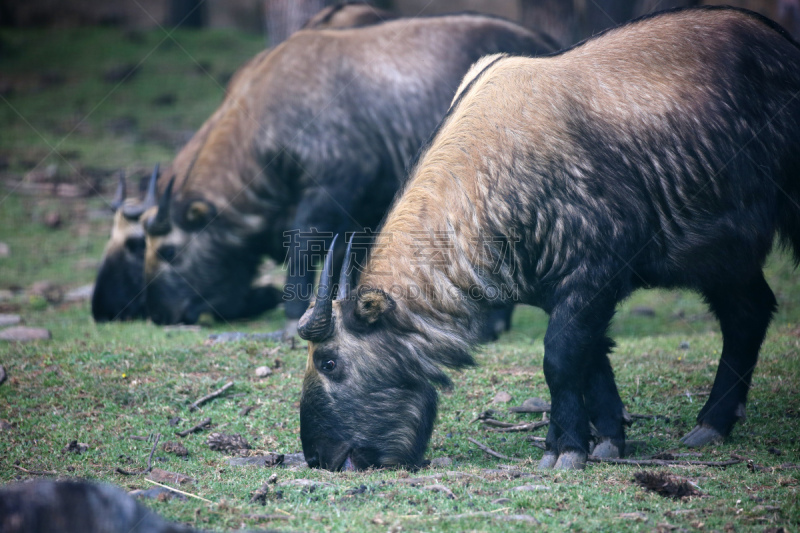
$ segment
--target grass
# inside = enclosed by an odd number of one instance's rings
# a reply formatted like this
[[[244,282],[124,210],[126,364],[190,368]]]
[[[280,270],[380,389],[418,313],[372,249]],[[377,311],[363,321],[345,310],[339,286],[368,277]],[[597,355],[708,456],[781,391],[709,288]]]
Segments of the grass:
[[[635,466],[590,465],[584,472],[537,472],[534,467],[541,453],[521,434],[487,433],[471,420],[490,407],[505,421],[534,419],[532,415],[511,415],[491,401],[500,390],[511,394],[513,406],[530,397],[549,398],[541,367],[546,315],[530,307],[517,310],[513,330],[478,353],[479,367],[455,375],[456,388],[442,393],[439,417],[427,457],[450,458],[453,464],[419,471],[385,470],[360,473],[331,473],[298,468],[233,467],[226,462],[230,455],[210,450],[204,443],[209,430],[180,439],[173,433],[211,416],[214,431],[242,434],[257,451],[299,452],[297,404],[306,357],[303,347],[251,341],[209,346],[206,335],[217,330],[269,331],[278,328],[283,317],[279,311],[252,322],[216,325],[199,331],[171,330],[144,323],[96,325],[91,320],[87,302],[52,304],[23,290],[44,279],[69,289],[92,281],[109,225],[102,198],[68,199],[8,192],[21,175],[54,163],[66,177],[77,169],[149,166],[154,159],[168,160],[173,151],[151,134],[155,126],[170,132],[197,128],[216,106],[222,94],[218,81],[261,46],[261,38],[221,32],[178,33],[176,46],[157,32],[130,34],[103,28],[89,31],[27,32],[1,31],[0,73],[14,85],[0,103],[0,154],[6,161],[0,218],[0,241],[9,245],[11,256],[0,259],[0,289],[12,290],[0,303],[2,311],[20,313],[26,325],[49,328],[54,340],[26,344],[0,344],[0,360],[10,377],[0,388],[0,418],[12,427],[0,430],[0,483],[32,477],[16,467],[110,482],[131,490],[151,487],[142,477],[122,476],[115,469],[144,469],[153,443],[129,438],[161,432],[164,440],[181,440],[190,452],[186,460],[157,449],[153,466],[193,477],[197,482],[180,488],[214,502],[210,505],[195,499],[145,502],[167,518],[213,530],[268,527],[297,531],[527,531],[534,527],[554,531],[650,531],[654,530],[759,531],[783,526],[790,532],[800,529],[800,469],[751,470],[743,463],[723,470],[703,467],[663,467],[698,484],[704,496],[675,502],[642,490],[632,482]],[[620,391],[629,412],[666,415],[671,419],[638,421],[629,429],[629,438],[647,441],[643,454],[681,450],[677,439],[690,429],[710,387],[722,345],[718,327],[696,295],[682,292],[641,291],[621,305],[612,331],[618,345],[612,358]],[[800,274],[784,254],[772,255],[766,272],[781,304],[756,369],[746,419],[723,444],[703,449],[702,460],[726,460],[734,452],[768,468],[800,461]],[[510,463],[487,457],[466,440],[473,437],[502,453],[525,461],[512,466],[530,476],[517,478],[495,470]],[[144,59],[139,74],[119,87],[102,82],[102,74],[115,65]],[[232,379],[233,390],[192,413],[189,404]],[[136,127],[122,135],[108,134],[108,120],[136,116]],[[248,500],[273,472],[278,478],[262,505]],[[43,72],[59,69],[64,82],[38,89]],[[89,444],[89,450],[81,455],[61,452],[72,439]],[[62,227],[52,230],[41,221],[54,210],[62,214]],[[152,105],[164,91],[175,94],[174,106]],[[412,487],[407,478],[436,474],[442,478]],[[306,478],[320,483],[313,489],[279,483]],[[456,498],[424,488],[436,482],[449,488]],[[271,376],[258,379],[254,370],[263,364],[275,368]],[[508,519],[518,514],[533,516],[542,525]],[[211,78],[200,72],[190,55],[207,64]],[[516,491],[520,485],[542,485],[544,490]],[[283,515],[286,519],[263,520],[250,515]],[[111,189],[111,175],[100,182],[105,192]],[[240,416],[242,407],[258,405],[248,416]],[[653,317],[641,314],[642,306],[653,310]],[[45,157],[56,144],[60,153]],[[180,416],[177,428],[168,421]]]

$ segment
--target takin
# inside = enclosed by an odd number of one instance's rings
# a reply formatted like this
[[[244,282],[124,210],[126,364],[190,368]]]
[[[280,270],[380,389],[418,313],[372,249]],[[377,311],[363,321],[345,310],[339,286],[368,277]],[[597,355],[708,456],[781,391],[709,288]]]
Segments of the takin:
[[[613,344],[607,333],[618,302],[640,287],[684,287],[700,292],[721,324],[723,348],[713,388],[684,444],[694,448],[724,438],[743,414],[751,378],[776,302],[761,270],[776,234],[800,262],[800,46],[775,24],[755,14],[730,8],[693,8],[649,16],[608,31],[553,56],[541,58],[495,56],[482,59],[466,77],[450,110],[414,167],[407,183],[391,208],[355,286],[332,297],[332,270],[325,269],[315,303],[302,317],[297,332],[310,343],[301,401],[301,440],[308,465],[336,470],[391,465],[420,465],[438,412],[436,387],[450,384],[444,369],[471,366],[480,312],[499,297],[537,306],[549,313],[543,368],[553,403],[542,468],[582,468],[587,460],[591,423],[598,433],[594,455],[611,458],[625,454],[624,410],[608,356]]]
[[[106,245],[96,280],[92,301],[92,315],[97,322],[146,318],[144,273],[145,232],[141,222],[143,212],[156,205],[156,190],[151,179],[147,196],[141,201],[126,197],[126,183],[122,178],[111,206],[115,213],[110,238]],[[394,14],[364,4],[354,3],[345,3],[327,7],[314,16],[303,28],[308,29],[322,29],[356,27],[394,18]],[[216,112],[181,150],[173,163],[173,169],[185,169],[195,158],[211,128],[215,125],[221,114]],[[226,88],[226,95],[239,91],[238,82],[252,83],[251,71],[256,60],[252,60],[237,70]],[[244,307],[243,314],[256,314],[275,304],[269,298],[259,297],[255,290],[251,299]],[[168,179],[162,179],[157,183],[162,192],[166,187]],[[165,176],[174,176],[174,170],[165,171]],[[159,177],[157,171],[152,178]]]
[[[204,312],[229,321],[281,302],[281,294],[254,294],[251,285],[263,255],[287,262],[287,280],[283,295],[289,328],[301,317],[313,295],[314,265],[324,258],[316,243],[329,241],[334,233],[377,227],[406,174],[407,165],[444,116],[464,74],[482,55],[499,52],[534,55],[554,50],[549,38],[498,18],[468,14],[396,20],[356,29],[300,31],[271,51],[260,53],[237,79],[225,102],[198,134],[200,147],[191,157],[178,160],[158,206],[141,219],[146,230],[145,275],[147,313],[157,324],[194,323]]]

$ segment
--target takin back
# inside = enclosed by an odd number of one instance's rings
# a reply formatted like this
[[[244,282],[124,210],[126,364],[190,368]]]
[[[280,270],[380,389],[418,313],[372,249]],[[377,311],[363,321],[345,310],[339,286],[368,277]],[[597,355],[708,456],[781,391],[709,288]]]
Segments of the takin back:
[[[147,312],[156,324],[193,323],[205,312],[228,320],[263,310],[265,295],[250,288],[263,255],[282,262],[287,256],[286,316],[294,321],[301,317],[313,292],[315,243],[331,239],[326,234],[377,227],[406,174],[405,168],[445,114],[462,77],[476,60],[487,53],[506,52],[533,55],[553,51],[550,39],[501,19],[474,15],[455,15],[391,21],[357,29],[300,31],[272,51],[259,54],[239,77],[223,105],[200,131],[199,147],[192,159],[173,166],[175,183],[164,191],[158,210],[142,218],[148,236],[144,264]],[[280,293],[268,299],[273,306],[281,301]],[[288,251],[286,231],[293,230]]]
[[[776,234],[800,257],[800,47],[777,25],[753,13],[729,8],[700,8],[661,13],[626,24],[547,58],[485,57],[467,76],[452,107],[418,161],[403,192],[392,206],[357,285],[332,302],[330,269],[323,275],[315,305],[304,314],[297,332],[311,342],[301,402],[301,438],[307,463],[329,469],[421,464],[437,411],[436,386],[450,383],[442,368],[470,366],[480,310],[499,295],[543,308],[550,316],[544,343],[544,372],[553,403],[542,468],[583,468],[588,454],[591,422],[599,435],[594,454],[608,458],[624,454],[623,408],[608,356],[613,344],[607,333],[617,303],[641,287],[686,287],[700,292],[721,324],[723,351],[710,397],[682,442],[694,448],[725,437],[744,412],[750,381],[776,302],[761,270]],[[439,258],[420,265],[434,244]]]

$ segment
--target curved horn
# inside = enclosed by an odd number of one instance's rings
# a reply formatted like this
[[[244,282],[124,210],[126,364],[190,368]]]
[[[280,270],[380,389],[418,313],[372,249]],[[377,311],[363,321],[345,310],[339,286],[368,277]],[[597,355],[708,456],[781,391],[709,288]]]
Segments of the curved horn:
[[[157,201],[156,197],[157,193],[156,188],[156,184],[159,173],[159,169],[160,167],[159,163],[156,163],[149,182],[145,198],[143,202],[143,211],[155,206]]]
[[[351,261],[351,252],[354,233],[350,237],[345,254],[344,260],[341,271],[339,280],[338,291],[336,299],[341,301],[347,297],[349,280],[348,272]]]
[[[159,166],[158,162],[155,166],[148,184],[146,195],[144,201],[137,204],[123,206],[123,215],[128,219],[134,221],[138,220],[146,210],[156,205],[156,184],[159,171]]]
[[[114,198],[110,205],[113,211],[117,211],[121,207],[125,200],[127,195],[127,191],[126,182],[124,171],[120,171],[119,174],[118,183]]]
[[[333,297],[333,279],[332,262],[334,247],[338,234],[333,239],[325,261],[318,288],[316,302],[312,310],[302,317],[298,325],[297,333],[301,338],[314,342],[320,342],[329,337],[333,329],[332,309]]]
[[[168,234],[171,229],[170,209],[172,190],[175,178],[173,177],[169,182],[163,194],[159,200],[157,214],[147,224],[147,231],[150,235],[157,236]]]

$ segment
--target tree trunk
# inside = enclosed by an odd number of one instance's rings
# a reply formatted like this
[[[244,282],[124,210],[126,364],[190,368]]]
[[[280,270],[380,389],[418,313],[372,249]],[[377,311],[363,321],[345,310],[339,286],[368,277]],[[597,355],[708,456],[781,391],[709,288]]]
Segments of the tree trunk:
[[[293,33],[301,28],[309,19],[332,1],[328,0],[264,0],[264,7],[266,28],[268,44],[273,47],[284,41]]]

